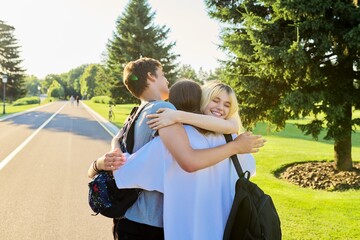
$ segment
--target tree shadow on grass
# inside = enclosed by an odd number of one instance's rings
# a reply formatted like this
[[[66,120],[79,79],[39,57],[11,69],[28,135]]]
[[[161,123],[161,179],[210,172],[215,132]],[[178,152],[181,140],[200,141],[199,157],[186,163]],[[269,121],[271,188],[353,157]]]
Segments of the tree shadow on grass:
[[[313,139],[311,135],[306,135],[293,123],[287,123],[284,129],[280,131],[276,131],[275,127],[271,127],[266,123],[258,123],[255,128],[253,132],[255,133],[253,134],[260,134],[264,136],[275,136],[285,138],[291,138],[310,141],[314,141],[327,144],[334,145],[334,141],[332,140],[325,140],[323,139],[326,134],[326,130],[323,130],[320,134],[318,138],[318,140]],[[360,147],[360,130],[355,130],[357,131],[352,133],[352,147]]]

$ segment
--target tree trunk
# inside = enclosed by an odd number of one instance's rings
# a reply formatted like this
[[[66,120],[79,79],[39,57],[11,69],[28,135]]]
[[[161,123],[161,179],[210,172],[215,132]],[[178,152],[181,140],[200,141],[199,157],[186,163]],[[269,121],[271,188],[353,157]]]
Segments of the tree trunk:
[[[349,170],[353,167],[352,163],[351,150],[351,136],[344,139],[335,141],[334,148],[334,165],[335,169],[343,171]]]
[[[351,169],[353,167],[352,162],[351,149],[352,145],[351,140],[352,127],[351,123],[352,115],[352,108],[350,104],[345,105],[345,114],[344,119],[340,122],[340,126],[344,134],[341,138],[337,139],[335,139],[334,148],[334,165],[335,169],[342,171],[346,171]]]

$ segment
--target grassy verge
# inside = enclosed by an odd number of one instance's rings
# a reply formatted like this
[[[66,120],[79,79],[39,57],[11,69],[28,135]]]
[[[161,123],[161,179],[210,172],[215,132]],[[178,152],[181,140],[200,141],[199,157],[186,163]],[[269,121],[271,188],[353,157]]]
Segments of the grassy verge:
[[[289,163],[307,161],[333,160],[333,142],[323,140],[321,136],[318,141],[313,140],[310,136],[304,136],[296,127],[293,121],[288,121],[286,128],[280,132],[271,132],[265,123],[258,124],[253,133],[262,134],[267,140],[266,146],[258,153],[255,156],[257,163],[257,174],[252,180],[258,184],[263,190],[272,196],[280,216],[282,225],[283,237],[284,240],[296,240],[311,239],[315,240],[324,239],[359,239],[360,233],[359,222],[360,224],[360,191],[330,192],[307,189],[302,188],[274,177],[273,172],[282,166]],[[116,117],[114,123],[120,127],[133,105],[117,105],[114,109]],[[354,161],[360,161],[360,137],[359,130],[352,135],[352,156]],[[85,103],[107,119],[108,111],[108,106],[103,104],[98,104],[87,102]]]
[[[52,101],[53,102],[58,100],[54,98],[45,98],[47,99],[42,100],[40,104],[39,103],[31,104],[19,105],[15,106],[11,104],[6,104],[6,109],[5,107],[6,113],[5,115],[2,114],[3,110],[3,106],[1,102],[1,108],[0,117],[1,117],[12,114],[25,111],[29,109],[37,107],[43,105],[47,104]]]
[[[131,111],[135,104],[122,104],[120,105],[116,105],[113,109],[113,110],[115,117],[111,122],[120,128],[122,127],[124,122]],[[107,104],[97,103],[95,103],[89,100],[85,100],[87,101],[83,101],[83,102],[99,114],[106,119],[108,119],[109,107]]]
[[[4,115],[2,115],[3,106],[1,104],[1,113],[0,117],[16,113],[28,110],[29,109],[34,108],[39,106],[39,104],[31,104],[29,105],[20,105],[18,106],[6,105],[5,112],[6,110],[6,114]]]

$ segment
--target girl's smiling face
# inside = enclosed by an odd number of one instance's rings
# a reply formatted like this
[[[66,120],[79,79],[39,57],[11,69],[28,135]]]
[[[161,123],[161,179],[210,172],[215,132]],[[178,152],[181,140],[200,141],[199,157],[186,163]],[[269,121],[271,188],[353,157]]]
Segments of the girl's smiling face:
[[[225,119],[228,117],[230,110],[231,105],[230,98],[227,92],[226,91],[222,91],[219,95],[213,98],[205,108],[204,110],[204,114],[209,115],[211,115],[220,118]]]

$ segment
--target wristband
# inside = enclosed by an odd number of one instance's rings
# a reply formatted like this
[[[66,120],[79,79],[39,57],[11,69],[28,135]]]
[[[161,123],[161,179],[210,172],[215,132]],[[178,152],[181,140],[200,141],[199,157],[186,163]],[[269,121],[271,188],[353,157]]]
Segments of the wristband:
[[[93,168],[96,173],[100,172],[100,171],[97,166],[97,161],[96,159],[93,163]]]

